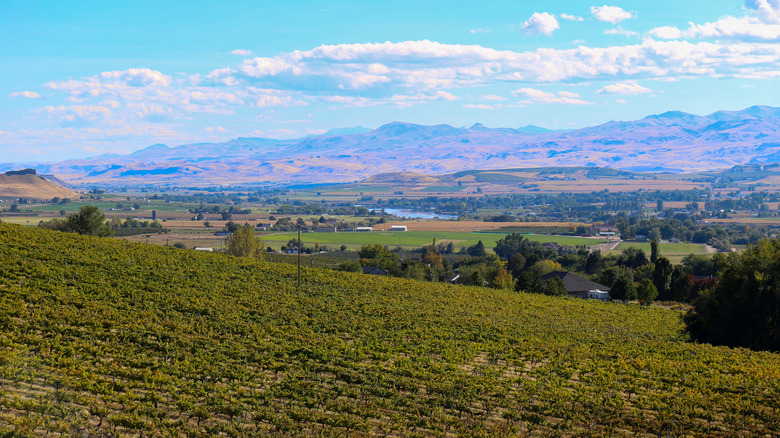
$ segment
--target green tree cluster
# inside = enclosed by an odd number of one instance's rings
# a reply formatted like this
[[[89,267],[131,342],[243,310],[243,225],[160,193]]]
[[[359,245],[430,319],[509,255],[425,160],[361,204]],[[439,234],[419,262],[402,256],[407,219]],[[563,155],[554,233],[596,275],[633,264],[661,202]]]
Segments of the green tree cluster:
[[[54,219],[50,221],[40,223],[38,227],[67,232],[74,232],[80,234],[104,237],[113,235],[113,231],[111,227],[106,221],[105,215],[99,211],[98,207],[90,205],[83,205],[78,212],[69,215],[64,219]]]
[[[726,257],[717,286],[711,291],[706,291],[693,302],[693,308],[686,314],[684,319],[687,333],[696,341],[736,347],[745,347],[761,350],[780,351],[780,239],[762,241],[749,247],[742,254],[732,253]]]
[[[261,239],[256,236],[253,227],[250,225],[238,226],[233,233],[226,238],[226,253],[233,256],[244,257],[263,258],[266,253],[264,243]]]

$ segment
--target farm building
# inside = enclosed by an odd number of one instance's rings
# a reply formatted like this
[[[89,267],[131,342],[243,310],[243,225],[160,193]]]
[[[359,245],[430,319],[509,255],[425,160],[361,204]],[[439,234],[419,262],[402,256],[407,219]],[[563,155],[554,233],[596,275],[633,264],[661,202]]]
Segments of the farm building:
[[[378,275],[385,276],[387,275],[387,271],[375,266],[364,266],[363,268],[363,272],[364,274],[373,275]]]
[[[373,231],[373,227],[357,227],[353,230],[355,231],[360,232],[368,232]]]
[[[407,226],[405,225],[392,225],[389,230],[390,231],[408,231]]]
[[[211,247],[195,247],[194,250],[197,251],[213,252],[213,248]]]
[[[564,271],[554,271],[540,276],[544,281],[556,277],[561,279],[567,291],[569,297],[587,299],[598,299],[603,301],[607,301],[611,298],[608,293],[610,288],[604,285],[592,281],[572,273]]]
[[[331,224],[319,224],[317,228],[317,232],[337,232],[337,229],[335,225]]]

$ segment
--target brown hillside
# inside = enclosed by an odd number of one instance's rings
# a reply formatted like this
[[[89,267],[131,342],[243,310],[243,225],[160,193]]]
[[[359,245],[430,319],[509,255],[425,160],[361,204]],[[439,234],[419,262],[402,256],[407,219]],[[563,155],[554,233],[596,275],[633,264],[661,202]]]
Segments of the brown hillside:
[[[33,174],[15,175],[0,174],[0,197],[15,198],[50,199],[55,197],[66,198],[78,198],[79,194],[73,191],[48,181],[41,177]]]

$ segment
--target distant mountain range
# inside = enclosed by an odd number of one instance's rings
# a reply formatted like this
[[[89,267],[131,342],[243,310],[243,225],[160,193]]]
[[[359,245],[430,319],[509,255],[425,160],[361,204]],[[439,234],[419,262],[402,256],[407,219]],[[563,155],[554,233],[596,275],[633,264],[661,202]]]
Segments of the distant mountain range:
[[[596,126],[573,130],[551,131],[533,126],[521,128],[489,128],[479,124],[464,128],[441,125],[430,126],[393,122],[372,130],[357,127],[330,131],[322,135],[293,140],[280,140],[261,138],[238,138],[222,143],[198,143],[171,147],[157,144],[127,155],[106,155],[90,159],[74,160],[35,166],[41,173],[54,174],[72,184],[182,184],[205,185],[252,183],[305,183],[357,181],[378,173],[401,172],[440,174],[472,169],[557,166],[598,166],[637,171],[669,171],[673,172],[729,168],[735,165],[780,162],[780,108],[754,106],[741,111],[720,111],[704,116],[672,111],[634,121],[612,121]],[[0,165],[0,171],[10,169],[14,165]]]

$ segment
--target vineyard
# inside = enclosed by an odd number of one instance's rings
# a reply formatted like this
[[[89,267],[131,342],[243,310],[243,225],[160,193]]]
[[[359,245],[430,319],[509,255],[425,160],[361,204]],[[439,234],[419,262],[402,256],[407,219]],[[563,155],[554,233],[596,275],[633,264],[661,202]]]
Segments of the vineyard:
[[[780,355],[688,343],[682,338],[679,313],[667,310],[369,276],[306,268],[298,290],[295,266],[225,256],[0,224],[0,436],[183,436],[595,436],[777,436],[780,432]]]

